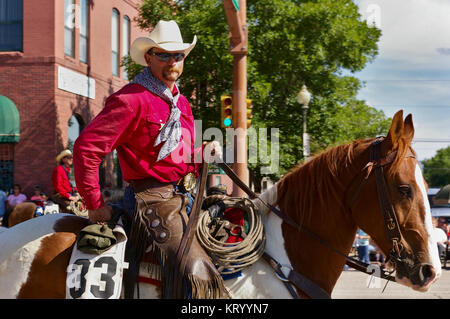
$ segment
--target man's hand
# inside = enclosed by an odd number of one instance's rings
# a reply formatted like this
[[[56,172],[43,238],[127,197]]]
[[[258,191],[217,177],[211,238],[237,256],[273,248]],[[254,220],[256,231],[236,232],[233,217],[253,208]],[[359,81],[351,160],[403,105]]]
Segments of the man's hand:
[[[108,205],[105,205],[96,210],[88,210],[88,214],[89,220],[93,223],[97,223],[106,222],[110,220],[112,216],[113,212],[112,207]]]
[[[75,201],[75,202],[79,200],[79,197],[75,195],[76,196],[70,196],[69,199],[71,201]]]
[[[223,155],[222,148],[219,142],[217,141],[214,141],[206,143],[204,150],[204,156],[205,162],[209,163],[214,162],[222,162],[223,160]]]

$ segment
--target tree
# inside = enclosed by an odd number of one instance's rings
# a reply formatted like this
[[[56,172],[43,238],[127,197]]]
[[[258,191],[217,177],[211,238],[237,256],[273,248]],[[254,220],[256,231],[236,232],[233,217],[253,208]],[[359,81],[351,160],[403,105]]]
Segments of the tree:
[[[248,98],[253,100],[253,125],[256,129],[263,127],[280,129],[280,170],[271,177],[277,179],[302,159],[302,113],[295,96],[304,83],[313,94],[307,119],[313,153],[319,152],[327,147],[363,137],[372,137],[388,132],[389,122],[382,111],[377,111],[355,97],[362,85],[357,78],[343,75],[343,70],[355,72],[360,70],[377,55],[380,30],[369,26],[362,19],[353,0],[334,1],[330,0],[247,0],[247,21],[249,33],[248,70]],[[168,20],[175,19],[179,25],[185,42],[191,41],[195,33],[199,37],[196,47],[185,61],[185,69],[180,85],[182,93],[191,98],[194,116],[203,120],[203,129],[210,127],[220,127],[220,96],[232,91],[232,57],[229,53],[229,30],[222,2],[218,0],[144,0],[139,8],[138,24],[141,28],[149,30],[161,19]],[[261,177],[260,170],[263,163],[248,165],[257,185]],[[123,62],[132,73],[140,70],[128,60]]]
[[[423,171],[424,177],[427,182],[429,187],[442,187],[450,184],[450,147],[438,150],[435,156],[430,159],[424,160],[422,161],[423,167]]]

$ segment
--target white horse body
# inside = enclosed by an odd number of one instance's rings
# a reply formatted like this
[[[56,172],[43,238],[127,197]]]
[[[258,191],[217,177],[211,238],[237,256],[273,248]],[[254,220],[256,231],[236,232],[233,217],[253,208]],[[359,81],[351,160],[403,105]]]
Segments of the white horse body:
[[[22,286],[27,280],[31,265],[37,252],[40,248],[42,239],[54,233],[53,225],[67,214],[56,214],[54,215],[46,215],[47,217],[34,218],[22,223],[18,224],[11,228],[4,228],[0,232],[0,299],[7,299],[16,298]]]

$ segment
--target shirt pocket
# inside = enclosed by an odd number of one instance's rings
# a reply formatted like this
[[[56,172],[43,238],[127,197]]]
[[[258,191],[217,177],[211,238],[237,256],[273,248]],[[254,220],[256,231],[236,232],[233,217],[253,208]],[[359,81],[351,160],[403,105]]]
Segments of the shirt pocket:
[[[149,137],[153,140],[158,136],[165,122],[160,116],[153,114],[151,114],[146,117],[145,126]]]

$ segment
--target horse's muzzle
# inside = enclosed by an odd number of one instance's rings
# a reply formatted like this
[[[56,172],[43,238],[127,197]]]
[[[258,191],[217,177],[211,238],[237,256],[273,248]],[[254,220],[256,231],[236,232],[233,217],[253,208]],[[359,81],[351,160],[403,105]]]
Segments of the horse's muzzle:
[[[427,263],[425,263],[420,265],[419,272],[418,277],[419,275],[419,285],[422,287],[426,287],[436,279],[436,271],[432,265]]]
[[[397,282],[405,285],[410,287],[415,290],[423,292],[427,291],[431,285],[437,278],[437,274],[435,268],[431,264],[427,263],[422,263],[417,265],[410,271],[409,276],[405,276],[402,272],[397,272]]]

